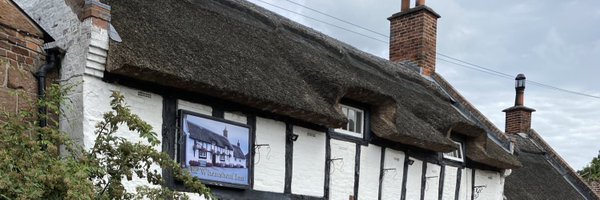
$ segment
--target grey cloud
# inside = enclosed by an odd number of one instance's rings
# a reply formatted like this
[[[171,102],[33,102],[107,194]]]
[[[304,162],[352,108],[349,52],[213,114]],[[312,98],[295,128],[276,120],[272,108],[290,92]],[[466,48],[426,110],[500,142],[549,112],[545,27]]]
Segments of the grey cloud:
[[[431,7],[443,17],[438,22],[438,51],[445,54],[512,75],[525,72],[528,79],[567,89],[600,95],[600,78],[600,28],[600,1],[585,0],[577,1],[505,1],[497,0],[487,1],[444,0],[426,2]],[[526,105],[539,110],[534,113],[532,125],[576,170],[581,168],[597,155],[600,145],[600,100],[560,92],[539,87],[529,84],[526,93]],[[437,70],[483,113],[501,129],[504,129],[504,114],[501,110],[511,106],[514,102],[513,80],[486,74],[438,60]],[[389,23],[386,18],[399,11],[400,0],[382,0],[378,1],[364,0],[342,1],[292,0],[313,8],[384,34],[389,34]],[[372,54],[386,58],[388,53],[386,44],[283,11],[264,5],[269,9]],[[281,0],[264,0],[312,17],[343,26],[362,33],[386,40],[374,34],[360,30]],[[256,0],[249,0],[263,6]]]

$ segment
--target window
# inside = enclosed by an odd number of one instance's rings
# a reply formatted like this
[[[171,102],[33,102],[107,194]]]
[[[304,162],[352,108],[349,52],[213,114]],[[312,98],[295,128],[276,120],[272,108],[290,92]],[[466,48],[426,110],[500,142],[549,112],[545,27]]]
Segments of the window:
[[[205,149],[200,149],[199,156],[197,156],[201,159],[206,159],[207,157],[207,150]]]
[[[364,132],[364,112],[363,110],[345,105],[341,105],[342,110],[343,114],[347,117],[348,121],[348,122],[344,127],[337,129],[334,130],[338,132],[348,135],[358,137],[362,137]]]
[[[454,141],[452,141],[460,147],[456,150],[451,152],[445,153],[443,153],[443,157],[447,159],[460,162],[464,162],[463,151],[462,143]]]

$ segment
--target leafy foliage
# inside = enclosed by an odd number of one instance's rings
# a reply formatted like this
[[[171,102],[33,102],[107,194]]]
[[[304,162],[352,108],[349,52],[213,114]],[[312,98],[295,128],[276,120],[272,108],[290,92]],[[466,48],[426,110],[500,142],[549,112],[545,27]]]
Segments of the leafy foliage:
[[[57,128],[55,118],[60,115],[60,102],[64,101],[63,97],[69,89],[53,85],[48,89],[47,98],[38,102],[37,105],[43,105],[49,110],[47,115],[36,116],[35,112],[24,110],[16,112],[3,112],[0,118],[0,183],[0,199],[163,199],[187,199],[187,195],[165,188],[160,168],[172,169],[176,179],[181,180],[189,191],[197,193],[208,199],[212,199],[209,189],[183,169],[168,154],[158,151],[157,147],[160,143],[156,133],[152,132],[152,127],[135,114],[126,106],[122,95],[114,92],[110,103],[112,110],[104,114],[103,121],[97,124],[95,145],[90,150],[85,150],[73,142],[68,135]],[[127,191],[124,186],[124,181],[135,177],[144,179],[152,186],[142,186],[133,191]],[[136,133],[143,141],[133,142],[117,135],[120,126],[126,126],[130,132]],[[51,126],[41,127],[36,120],[37,116],[51,121]]]
[[[599,155],[597,157],[593,158],[590,164],[589,164],[581,170],[577,173],[587,181],[589,182],[594,181],[600,181],[600,152]]]

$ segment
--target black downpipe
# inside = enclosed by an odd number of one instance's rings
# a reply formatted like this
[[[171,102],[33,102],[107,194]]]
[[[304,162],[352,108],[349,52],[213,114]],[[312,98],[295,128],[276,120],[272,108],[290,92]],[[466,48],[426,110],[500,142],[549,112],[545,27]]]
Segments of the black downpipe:
[[[46,81],[46,75],[53,69],[57,68],[59,61],[59,54],[57,50],[51,49],[47,51],[46,64],[41,66],[36,74],[38,81],[38,99],[43,100],[45,99]],[[39,127],[43,127],[47,126],[47,119],[46,115],[47,110],[46,106],[42,105],[38,105],[39,123]]]

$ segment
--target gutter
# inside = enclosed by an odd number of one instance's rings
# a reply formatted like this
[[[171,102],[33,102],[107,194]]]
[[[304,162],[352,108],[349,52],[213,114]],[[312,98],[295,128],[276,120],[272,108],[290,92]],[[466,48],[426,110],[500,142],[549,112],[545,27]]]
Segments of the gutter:
[[[37,72],[36,75],[38,82],[38,90],[37,92],[39,100],[45,100],[46,82],[46,75],[52,70],[59,66],[59,57],[60,51],[58,48],[46,49],[47,56],[46,57],[46,64],[42,65]],[[42,105],[38,105],[39,123],[39,127],[43,127],[47,126],[47,120],[46,113],[47,115],[47,110],[46,106]]]

